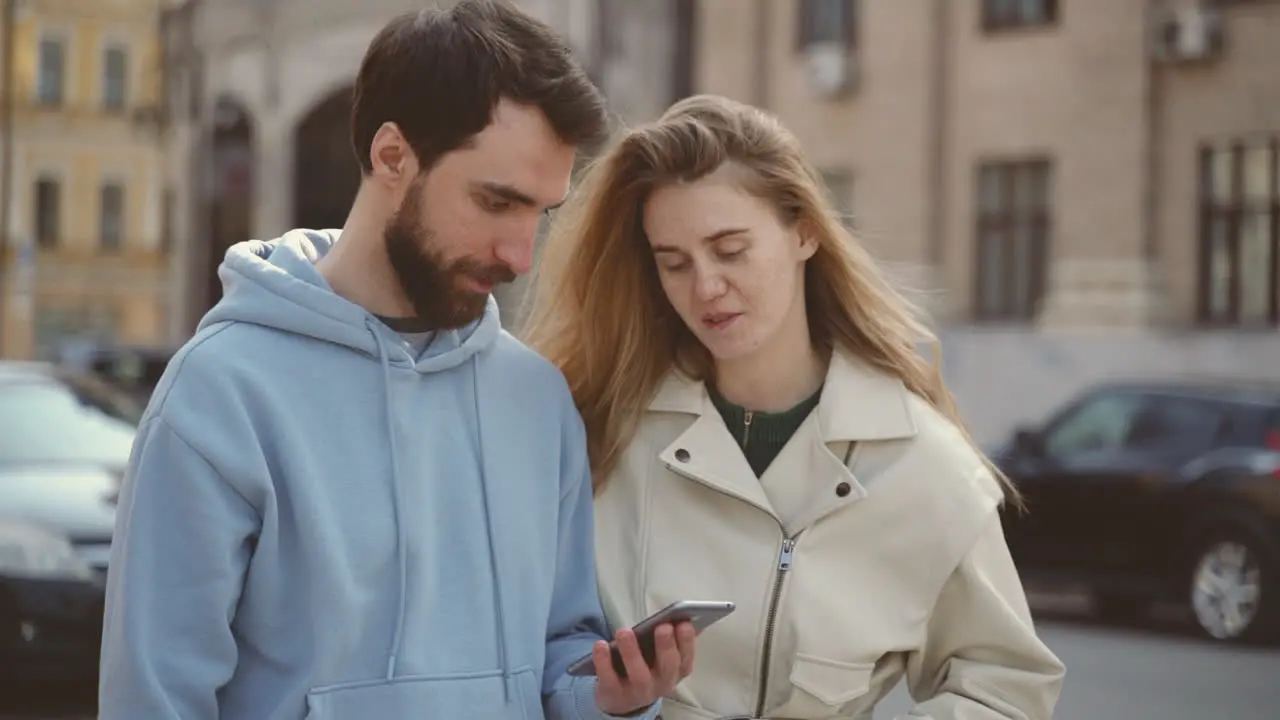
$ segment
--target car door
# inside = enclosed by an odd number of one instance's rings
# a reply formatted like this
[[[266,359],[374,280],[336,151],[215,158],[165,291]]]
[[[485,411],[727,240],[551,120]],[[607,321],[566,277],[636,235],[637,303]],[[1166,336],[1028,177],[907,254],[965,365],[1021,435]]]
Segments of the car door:
[[[1067,579],[1078,575],[1094,562],[1093,558],[1108,544],[1092,516],[1094,488],[1105,485],[1100,481],[1122,447],[1145,398],[1139,393],[1113,389],[1098,390],[1083,398],[1050,422],[1039,435],[1036,452],[1022,452],[1011,469],[1027,502],[1027,515],[1018,521],[1017,536],[1021,560],[1029,572],[1050,579]]]
[[[1082,499],[1095,501],[1094,516],[1099,518],[1104,546],[1098,570],[1101,574],[1138,581],[1156,573],[1169,561],[1165,555],[1177,546],[1172,539],[1178,532],[1179,515],[1173,501],[1180,471],[1190,461],[1210,450],[1227,420],[1227,408],[1213,400],[1173,394],[1153,394],[1147,397],[1109,471],[1098,478],[1104,484],[1095,497]]]
[[[1105,580],[1114,585],[1141,585],[1152,571],[1170,528],[1169,486],[1173,475],[1183,463],[1206,450],[1221,422],[1221,415],[1213,404],[1193,398],[1157,393],[1129,392],[1115,394],[1090,415],[1082,415],[1075,423],[1057,428],[1046,434],[1044,487],[1054,508],[1051,522],[1043,530],[1045,544],[1054,549],[1053,557],[1057,570],[1080,580]]]

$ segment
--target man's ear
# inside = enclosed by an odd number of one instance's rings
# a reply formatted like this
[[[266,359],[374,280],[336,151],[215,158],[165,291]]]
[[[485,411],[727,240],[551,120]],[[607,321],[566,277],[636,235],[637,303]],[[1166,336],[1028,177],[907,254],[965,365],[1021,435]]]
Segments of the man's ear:
[[[371,144],[370,157],[373,179],[389,186],[400,187],[405,185],[418,175],[418,165],[415,154],[397,125],[391,121],[382,124],[376,133]]]

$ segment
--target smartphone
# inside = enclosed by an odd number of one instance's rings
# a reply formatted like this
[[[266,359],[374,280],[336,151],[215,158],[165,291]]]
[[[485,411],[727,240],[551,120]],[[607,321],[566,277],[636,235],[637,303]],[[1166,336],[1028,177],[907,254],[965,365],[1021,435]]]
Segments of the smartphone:
[[[689,621],[693,626],[695,634],[699,634],[708,627],[732,613],[736,605],[729,601],[695,601],[687,600],[675,602],[641,621],[632,627],[642,654],[647,664],[652,667],[655,663],[655,630],[664,623],[678,624]],[[589,652],[569,666],[568,673],[573,676],[594,676],[595,672],[592,654]],[[614,670],[622,677],[626,677],[625,665],[615,641],[610,641],[610,646]]]

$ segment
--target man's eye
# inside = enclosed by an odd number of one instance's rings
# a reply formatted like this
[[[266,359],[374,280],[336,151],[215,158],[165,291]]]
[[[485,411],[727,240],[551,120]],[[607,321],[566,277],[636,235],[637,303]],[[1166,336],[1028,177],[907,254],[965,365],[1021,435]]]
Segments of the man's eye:
[[[485,209],[491,212],[504,212],[510,208],[512,204],[509,200],[487,197],[482,198],[482,204]]]

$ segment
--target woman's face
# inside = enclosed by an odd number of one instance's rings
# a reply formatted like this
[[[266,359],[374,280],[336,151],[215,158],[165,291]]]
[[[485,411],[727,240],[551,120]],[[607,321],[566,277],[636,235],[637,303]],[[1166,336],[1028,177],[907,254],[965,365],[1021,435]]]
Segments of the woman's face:
[[[743,171],[733,167],[724,167],[696,181],[666,186],[655,190],[643,208],[643,224],[666,296],[678,315],[717,361],[735,360],[755,353],[793,324],[805,324],[803,301],[803,263],[815,253],[818,244],[783,224],[774,208],[744,190],[738,179]]]

